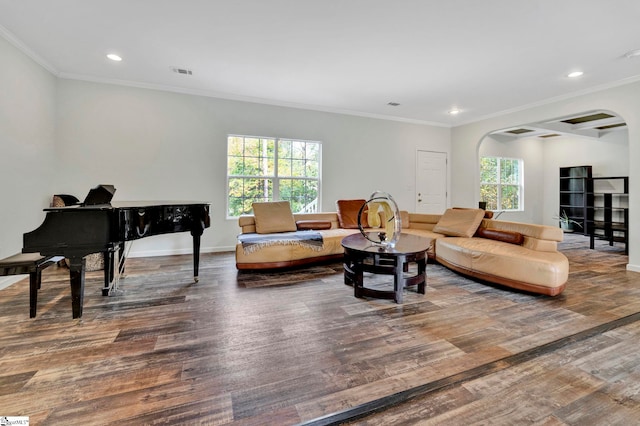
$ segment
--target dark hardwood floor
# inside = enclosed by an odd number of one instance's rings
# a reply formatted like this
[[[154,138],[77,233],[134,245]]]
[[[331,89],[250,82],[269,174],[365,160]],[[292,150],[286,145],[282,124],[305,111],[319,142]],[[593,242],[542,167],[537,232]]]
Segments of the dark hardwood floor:
[[[520,293],[466,279],[438,265],[429,263],[426,296],[407,291],[402,306],[388,300],[354,299],[352,287],[344,286],[340,262],[279,273],[237,273],[232,253],[201,255],[200,283],[192,283],[190,256],[127,259],[126,277],[119,283],[126,293],[117,297],[101,297],[102,272],[87,273],[83,319],[72,319],[67,270],[54,266],[44,271],[36,319],[29,319],[28,278],[0,291],[0,416],[29,416],[32,425],[177,425],[206,424],[269,425],[350,423],[355,424],[534,424],[539,425],[640,424],[640,273],[627,272],[624,248],[597,241],[597,250],[589,250],[587,237],[569,235],[560,248],[570,258],[571,270],[566,292],[555,298]],[[381,287],[390,277],[366,277]]]

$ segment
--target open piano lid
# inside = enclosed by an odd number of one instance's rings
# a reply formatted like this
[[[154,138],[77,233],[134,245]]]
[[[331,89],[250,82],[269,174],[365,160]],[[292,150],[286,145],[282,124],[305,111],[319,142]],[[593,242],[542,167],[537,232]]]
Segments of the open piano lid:
[[[101,184],[91,189],[85,198],[82,204],[86,206],[91,205],[95,205],[110,204],[116,189],[113,185]]]

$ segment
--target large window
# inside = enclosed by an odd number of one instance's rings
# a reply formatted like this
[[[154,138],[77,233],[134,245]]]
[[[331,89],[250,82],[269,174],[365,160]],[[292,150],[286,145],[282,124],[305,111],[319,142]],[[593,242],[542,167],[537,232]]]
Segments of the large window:
[[[523,210],[523,161],[520,159],[516,159],[496,157],[482,157],[480,161],[480,200],[486,202],[488,210],[506,211],[511,210]]]
[[[321,178],[321,146],[319,142],[249,136],[228,135],[227,193],[228,199],[227,216],[232,217],[252,213],[252,202],[289,200],[293,213],[316,212],[318,208]]]

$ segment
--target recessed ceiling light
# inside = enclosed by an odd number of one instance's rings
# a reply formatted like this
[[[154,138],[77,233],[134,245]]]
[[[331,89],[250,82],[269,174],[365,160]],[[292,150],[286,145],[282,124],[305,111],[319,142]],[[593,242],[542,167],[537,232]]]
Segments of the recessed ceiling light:
[[[568,74],[567,77],[571,78],[575,78],[579,77],[583,75],[583,72],[581,71],[575,71]]]
[[[624,57],[629,59],[630,58],[636,57],[640,56],[640,49],[634,49],[636,50],[632,50],[624,54]]]
[[[107,58],[113,61],[118,61],[116,62],[122,61],[122,59],[119,55],[115,54],[109,54],[108,53]]]
[[[462,111],[458,110],[460,109],[455,108],[451,109],[448,113],[451,115],[456,115],[460,113]]]

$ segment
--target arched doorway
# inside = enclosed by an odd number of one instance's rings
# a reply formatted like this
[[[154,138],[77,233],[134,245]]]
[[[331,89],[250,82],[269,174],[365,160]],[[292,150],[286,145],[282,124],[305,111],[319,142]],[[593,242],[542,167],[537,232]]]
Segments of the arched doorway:
[[[501,215],[501,219],[558,226],[558,221],[556,217],[559,213],[559,194],[560,190],[559,171],[561,167],[592,165],[593,177],[622,176],[629,176],[629,140],[625,120],[618,114],[605,110],[596,110],[583,112],[539,122],[498,129],[487,134],[479,141],[477,151],[479,166],[480,158],[490,156],[522,159],[524,166],[524,194],[522,194],[524,207],[521,211],[506,211]]]

